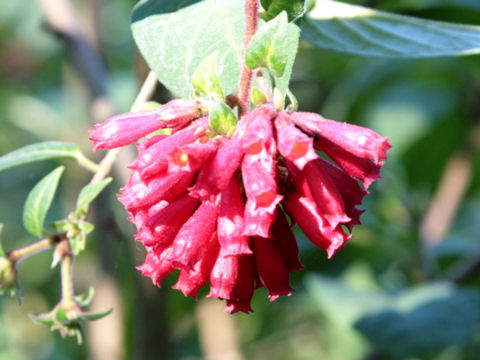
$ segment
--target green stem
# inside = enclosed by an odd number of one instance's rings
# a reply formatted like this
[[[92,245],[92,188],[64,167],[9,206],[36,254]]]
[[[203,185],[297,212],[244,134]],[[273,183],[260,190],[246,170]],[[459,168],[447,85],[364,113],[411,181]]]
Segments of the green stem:
[[[257,30],[259,13],[258,15],[258,0],[245,0],[245,27],[244,50],[242,69],[238,90],[239,114],[241,117],[249,111],[250,105],[250,95],[253,70],[248,69],[245,63],[245,56],[248,45],[251,39]]]
[[[99,170],[99,165],[95,163],[86,157],[82,154],[78,154],[76,157],[76,159],[79,165],[92,172],[95,173]]]
[[[67,306],[73,303],[74,301],[73,276],[73,257],[69,249],[68,252],[64,254],[61,264],[61,275],[62,297],[62,302]]]
[[[56,244],[60,241],[60,236],[55,235],[48,238],[40,240],[34,243],[28,245],[24,247],[17,249],[8,252],[8,258],[14,263],[22,261],[22,260],[38,253],[52,248]]]

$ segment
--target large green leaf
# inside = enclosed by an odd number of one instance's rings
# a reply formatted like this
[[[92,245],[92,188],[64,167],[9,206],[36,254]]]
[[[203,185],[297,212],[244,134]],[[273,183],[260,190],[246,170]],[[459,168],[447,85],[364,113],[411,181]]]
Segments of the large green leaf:
[[[141,0],[134,9],[132,16],[132,29],[134,40],[149,66],[155,73],[160,81],[177,96],[187,98],[192,95],[191,77],[196,68],[204,59],[215,51],[219,51],[218,60],[218,73],[224,94],[236,93],[240,74],[243,53],[244,21],[244,2],[228,0],[206,0],[201,2],[173,0]],[[288,85],[298,40],[298,27],[292,24],[292,30],[287,39],[292,45],[292,49],[283,78],[276,80],[276,85],[284,94]]]
[[[480,292],[464,289],[447,284],[433,284],[418,287],[407,291],[401,294],[389,303],[382,311],[365,315],[357,321],[356,326],[374,345],[385,353],[397,358],[405,359],[410,358],[419,358],[424,359],[431,358],[449,347],[465,345],[474,335],[479,318]]]
[[[327,0],[317,0],[314,9],[308,13],[302,24],[302,37],[318,47],[359,55],[392,58],[416,58],[456,56],[480,53],[480,27],[427,20],[378,11],[364,7]]]
[[[24,206],[23,217],[24,226],[32,235],[40,237],[44,235],[43,227],[46,215],[50,206],[57,188],[60,177],[64,171],[64,167],[60,166],[42,179],[31,191],[28,196]]]
[[[88,161],[83,155],[77,145],[67,142],[52,141],[48,142],[44,142],[32,144],[15,150],[0,157],[0,171],[19,165],[31,162],[55,158],[67,158],[74,159],[80,162]]]

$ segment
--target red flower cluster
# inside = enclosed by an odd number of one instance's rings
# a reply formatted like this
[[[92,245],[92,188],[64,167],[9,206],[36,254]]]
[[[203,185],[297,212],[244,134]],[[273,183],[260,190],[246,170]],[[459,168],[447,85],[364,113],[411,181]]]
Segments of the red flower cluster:
[[[390,146],[385,138],[366,128],[332,121],[312,113],[276,111],[272,104],[261,105],[246,115],[237,125],[234,135],[230,138],[215,134],[210,127],[208,116],[203,117],[196,104],[186,100],[174,100],[157,110],[115,116],[91,131],[94,149],[120,147],[143,138],[138,144],[139,156],[131,166],[133,173],[118,197],[132,217],[128,219],[137,226],[136,239],[144,244],[147,250],[146,262],[138,268],[158,286],[167,274],[179,269],[179,279],[173,287],[194,298],[205,283],[210,282],[210,293],[206,296],[226,299],[229,312],[251,312],[250,302],[255,288],[263,286],[268,289],[270,301],[281,295],[291,295],[289,273],[303,267],[298,258],[298,248],[291,228],[296,222],[314,244],[326,250],[329,258],[350,239],[352,227],[359,223],[363,210],[358,209],[371,183],[380,176],[379,172]],[[171,135],[146,136],[161,128],[172,128]],[[319,152],[327,155],[333,162],[324,159]]]

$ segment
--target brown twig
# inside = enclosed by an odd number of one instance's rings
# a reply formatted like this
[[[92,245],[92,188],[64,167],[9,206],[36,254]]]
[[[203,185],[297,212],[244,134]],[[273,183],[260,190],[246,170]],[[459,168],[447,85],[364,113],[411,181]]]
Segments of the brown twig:
[[[71,0],[38,0],[44,16],[46,25],[51,31],[62,39],[72,62],[84,81],[92,96],[93,102],[93,117],[96,122],[104,121],[108,117],[115,113],[114,105],[108,97],[106,89],[106,72],[100,56],[94,45],[86,36]]]

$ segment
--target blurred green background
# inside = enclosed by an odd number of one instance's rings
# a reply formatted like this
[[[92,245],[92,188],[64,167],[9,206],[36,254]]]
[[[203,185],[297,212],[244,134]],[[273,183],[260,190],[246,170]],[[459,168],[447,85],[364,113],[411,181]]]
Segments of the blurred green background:
[[[480,358],[480,165],[478,156],[480,109],[480,63],[476,57],[406,61],[367,59],[320,50],[302,41],[290,87],[299,100],[301,110],[318,112],[329,118],[370,127],[391,139],[389,158],[363,207],[367,209],[350,242],[330,261],[298,231],[302,262],[307,268],[292,275],[293,295],[270,303],[263,288],[254,295],[252,314],[223,315],[221,302],[203,299],[197,302],[170,288],[176,278],[168,276],[162,289],[155,288],[148,279],[141,279],[135,267],[143,262],[143,250],[132,238],[133,230],[115,196],[126,175],[120,171],[89,216],[98,226],[89,238],[87,250],[78,257],[75,269],[76,290],[79,294],[93,284],[97,289],[93,309],[100,311],[113,307],[113,314],[86,327],[87,343],[78,347],[74,339],[61,339],[58,334],[33,324],[26,314],[48,311],[60,300],[59,267],[50,270],[51,251],[25,260],[18,268],[24,295],[21,307],[13,298],[0,297],[0,359],[198,359],[216,355],[221,359],[321,359],[336,360],[365,359],[419,359],[458,360]],[[64,40],[46,27],[41,1],[16,0],[0,2],[0,155],[31,143],[50,140],[77,142],[87,156],[99,160],[102,154],[92,154],[87,132],[96,117],[92,95],[73,64]],[[106,68],[106,93],[117,112],[128,111],[146,72],[129,32],[129,16],[134,0],[91,0],[72,3],[82,29],[95,45]],[[0,174],[0,222],[5,224],[2,238],[6,251],[33,242],[21,225],[23,204],[32,186],[61,162],[67,169],[47,220],[61,219],[72,209],[79,190],[89,181],[91,175],[73,162],[45,161],[6,170]],[[361,0],[349,2],[431,19],[480,25],[480,3],[476,0]],[[160,89],[156,95],[160,101],[169,98],[165,90]]]

